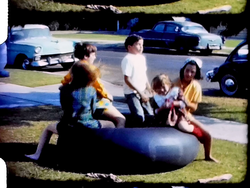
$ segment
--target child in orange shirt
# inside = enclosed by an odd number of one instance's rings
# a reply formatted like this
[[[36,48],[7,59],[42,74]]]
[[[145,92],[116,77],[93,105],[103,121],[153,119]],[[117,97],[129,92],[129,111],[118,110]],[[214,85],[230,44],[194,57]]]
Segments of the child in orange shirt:
[[[97,102],[97,108],[95,114],[95,118],[97,119],[101,119],[110,120],[115,124],[117,128],[124,128],[126,119],[125,118],[112,104],[113,98],[105,89],[103,85],[100,81],[100,77],[94,82],[93,87],[96,88],[98,101]],[[95,58],[96,60],[96,54],[97,50],[96,46],[86,43],[81,42],[76,44],[74,52],[74,56],[79,59],[81,63],[86,63],[90,65],[94,69],[97,67],[93,65]],[[72,78],[71,79],[70,69],[69,72],[64,78],[61,82],[64,86],[65,85],[71,82]]]

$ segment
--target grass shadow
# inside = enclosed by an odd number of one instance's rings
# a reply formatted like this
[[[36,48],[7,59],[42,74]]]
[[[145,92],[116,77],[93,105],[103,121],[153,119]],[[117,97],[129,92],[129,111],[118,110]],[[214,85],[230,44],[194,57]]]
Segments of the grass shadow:
[[[7,125],[15,126],[19,126],[30,125],[29,121],[58,121],[62,115],[63,113],[61,107],[57,106],[47,105],[43,105],[45,106],[34,106],[30,107],[14,108],[6,108],[0,109],[0,126]]]

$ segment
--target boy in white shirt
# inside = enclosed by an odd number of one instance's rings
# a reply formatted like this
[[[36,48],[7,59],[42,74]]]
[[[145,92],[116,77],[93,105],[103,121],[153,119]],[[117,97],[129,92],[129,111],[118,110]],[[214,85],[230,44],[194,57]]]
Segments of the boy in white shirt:
[[[134,122],[140,124],[145,121],[145,113],[150,114],[148,115],[153,115],[153,110],[151,106],[149,101],[149,97],[153,95],[153,91],[148,81],[146,59],[142,54],[143,50],[143,38],[137,35],[131,35],[126,38],[125,45],[126,50],[127,48],[128,53],[123,59],[121,63],[122,72],[124,76],[124,94],[126,99],[133,118]]]

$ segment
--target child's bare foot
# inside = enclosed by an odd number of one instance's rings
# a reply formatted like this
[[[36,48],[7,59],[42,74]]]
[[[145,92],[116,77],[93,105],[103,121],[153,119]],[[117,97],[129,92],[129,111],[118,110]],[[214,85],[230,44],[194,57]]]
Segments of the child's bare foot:
[[[206,161],[210,161],[214,162],[219,163],[219,161],[211,156],[205,158]]]
[[[35,154],[30,154],[32,155],[24,155],[28,158],[36,161],[39,159],[39,155]]]

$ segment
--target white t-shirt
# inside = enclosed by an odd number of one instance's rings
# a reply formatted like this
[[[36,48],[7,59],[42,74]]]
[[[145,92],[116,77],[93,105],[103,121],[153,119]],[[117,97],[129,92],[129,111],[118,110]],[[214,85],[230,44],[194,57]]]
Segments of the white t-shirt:
[[[174,87],[166,94],[168,95],[163,95],[155,94],[153,98],[154,98],[155,101],[159,108],[160,107],[167,101],[165,100],[169,99],[176,100],[177,97],[179,92],[179,87]],[[182,101],[180,101],[180,107],[181,109],[185,108],[185,103]]]
[[[147,75],[146,72],[147,70],[146,61],[145,57],[141,54],[134,54],[128,53],[123,59],[121,63],[122,73],[127,76],[130,77],[132,84],[140,91],[144,91],[146,88],[146,84],[148,81]],[[134,93],[134,90],[132,89],[124,82],[124,94],[129,94]]]

